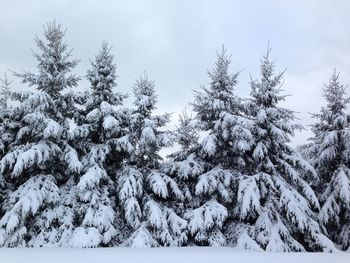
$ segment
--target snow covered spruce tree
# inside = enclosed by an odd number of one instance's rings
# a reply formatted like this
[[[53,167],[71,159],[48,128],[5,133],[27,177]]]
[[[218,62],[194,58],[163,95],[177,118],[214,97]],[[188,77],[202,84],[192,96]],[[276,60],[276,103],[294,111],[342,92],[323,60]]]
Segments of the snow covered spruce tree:
[[[185,185],[185,195],[191,205],[186,207],[185,217],[188,221],[189,244],[220,246],[227,244],[223,231],[225,221],[233,213],[231,209],[233,201],[233,181],[240,175],[239,170],[244,169],[246,164],[243,156],[250,148],[251,135],[250,131],[251,121],[244,116],[245,103],[234,94],[238,73],[234,74],[229,73],[230,58],[223,47],[222,52],[218,54],[216,66],[209,74],[210,80],[209,87],[203,87],[201,92],[196,92],[195,102],[193,104],[197,119],[191,121],[185,118],[181,121],[177,134],[177,139],[182,148],[180,152],[173,155],[173,161],[170,165],[169,172]],[[189,140],[197,139],[195,133],[196,129],[204,132],[204,139],[199,143],[193,142],[189,145]]]
[[[123,217],[127,225],[126,234],[130,236],[123,245],[135,247],[174,246],[182,245],[186,238],[183,231],[186,225],[186,221],[178,216],[173,208],[176,203],[184,199],[183,193],[179,188],[174,179],[159,170],[161,158],[158,152],[164,147],[171,145],[170,133],[163,128],[169,121],[170,114],[158,115],[152,114],[156,106],[157,101],[154,86],[154,82],[148,80],[147,75],[137,80],[133,88],[135,97],[134,108],[130,117],[129,130],[129,140],[133,148],[128,160],[117,175],[118,179],[118,193],[119,203],[123,213]]]
[[[237,202],[235,209],[236,216],[239,221],[229,234],[233,240],[234,245],[250,249],[273,251],[332,251],[336,250],[332,242],[325,236],[321,232],[315,216],[319,208],[319,204],[315,194],[307,182],[308,179],[317,177],[316,173],[310,164],[306,161],[288,144],[296,129],[302,128],[298,125],[293,123],[295,118],[293,111],[278,106],[279,102],[285,99],[281,89],[283,73],[275,74],[273,62],[269,58],[269,50],[263,58],[261,65],[261,80],[251,81],[251,103],[250,108],[251,116],[255,122],[252,128],[253,142],[248,158],[247,175],[241,178],[238,183]]]
[[[13,82],[8,80],[6,73],[5,74],[4,79],[0,79],[0,108],[1,106],[0,115],[0,160],[7,151],[8,151],[8,147],[13,139],[13,135],[12,137],[8,129],[9,121],[8,122],[10,112],[9,101],[11,94],[11,83]],[[0,208],[6,191],[6,187],[3,176],[0,173]]]
[[[174,206],[174,208],[182,218],[188,217],[189,218],[194,208],[193,200],[200,200],[194,197],[193,198],[196,183],[200,174],[204,172],[204,163],[201,159],[197,157],[195,153],[200,147],[199,140],[200,132],[200,126],[197,120],[191,116],[190,116],[184,111],[179,117],[179,124],[173,134],[174,141],[180,146],[179,150],[168,155],[168,160],[162,164],[161,170],[168,175],[174,178],[174,179],[183,193],[184,199],[178,202]],[[184,245],[193,245],[193,241],[189,230],[187,226],[183,231],[184,241]],[[198,226],[204,228],[204,221],[201,221],[202,224],[198,224]],[[201,243],[199,241],[195,243]]]
[[[0,158],[2,158],[3,154],[8,151],[7,150],[6,145],[8,145],[9,144],[10,134],[8,133],[6,128],[8,124],[9,113],[10,109],[9,102],[11,94],[11,85],[12,81],[9,81],[7,77],[6,72],[4,78],[5,79],[0,79],[0,105],[1,109],[0,114]]]
[[[35,87],[37,91],[14,93],[12,97],[19,101],[19,105],[10,111],[8,132],[15,136],[6,153],[0,161],[0,174],[5,180],[7,190],[5,198],[1,208],[0,231],[0,246],[42,246],[59,244],[60,237],[67,229],[67,216],[71,213],[69,207],[65,207],[60,201],[65,199],[67,193],[62,193],[58,187],[66,182],[70,173],[75,173],[79,168],[75,152],[65,142],[68,126],[65,114],[66,105],[60,95],[67,88],[75,88],[79,78],[69,72],[77,65],[78,61],[71,59],[70,52],[63,40],[65,33],[57,23],[50,23],[45,27],[44,40],[36,38],[36,42],[39,52],[33,53],[38,63],[38,74],[26,72],[14,74],[31,87]]]
[[[86,247],[109,246],[116,244],[120,225],[117,221],[117,217],[115,209],[115,191],[113,183],[118,169],[126,153],[130,153],[132,149],[125,126],[129,112],[122,107],[123,100],[126,96],[113,90],[117,87],[116,78],[116,66],[113,61],[114,57],[110,54],[111,48],[108,44],[104,42],[100,51],[96,57],[87,73],[87,78],[90,83],[91,92],[83,93],[87,96],[83,100],[83,110],[76,114],[75,119],[77,126],[71,133],[70,142],[81,157],[82,168],[76,189],[76,209],[77,216],[74,222],[77,226],[69,243],[73,247]]]
[[[13,81],[9,81],[7,77],[7,76],[6,72],[3,79],[0,79],[0,85],[1,83],[0,90],[0,105],[3,111],[7,110],[9,106],[9,103],[8,105],[11,95],[11,85]]]
[[[180,146],[179,150],[167,156],[173,161],[167,162],[165,166],[169,169],[170,168],[175,168],[174,172],[181,168],[177,167],[179,163],[176,162],[181,162],[189,157],[199,146],[200,130],[200,126],[198,121],[193,116],[188,114],[185,109],[179,116],[178,125],[173,133],[173,137],[176,143]],[[171,166],[175,165],[175,167]]]
[[[310,139],[310,143],[304,147],[304,152],[316,169],[319,175],[320,179],[316,187],[321,204],[321,210],[319,214],[319,220],[323,230],[335,243],[340,245],[345,250],[349,248],[350,244],[350,145],[350,115],[346,112],[350,100],[346,95],[346,89],[339,81],[339,75],[335,70],[324,90],[324,96],[327,103],[326,107],[322,107],[320,114],[313,114],[313,117],[319,121],[311,126],[314,136]]]

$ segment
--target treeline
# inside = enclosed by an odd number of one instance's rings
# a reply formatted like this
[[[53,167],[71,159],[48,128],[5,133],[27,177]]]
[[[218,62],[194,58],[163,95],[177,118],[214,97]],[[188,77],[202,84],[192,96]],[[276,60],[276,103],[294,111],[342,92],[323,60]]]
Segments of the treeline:
[[[193,105],[193,116],[184,112],[175,131],[168,131],[165,126],[170,122],[170,114],[154,115],[157,102],[154,83],[144,74],[133,85],[134,104],[130,107],[123,106],[123,102],[127,95],[116,91],[116,66],[109,44],[103,43],[85,76],[91,86],[84,92],[77,91],[80,78],[73,73],[78,61],[74,59],[64,39],[65,31],[57,23],[49,23],[45,28],[43,39],[36,38],[37,52],[33,54],[37,62],[37,72],[13,73],[29,86],[28,92],[16,92],[7,78],[2,81],[0,127],[0,246],[16,247],[65,246],[71,247],[146,246],[228,246],[246,249],[272,251],[329,251],[348,250],[350,243],[350,117],[346,111],[349,100],[335,72],[324,90],[326,105],[316,117],[312,129],[314,136],[297,151],[288,144],[295,131],[303,128],[295,122],[294,111],[278,106],[286,98],[282,91],[283,73],[277,73],[268,51],[261,59],[260,76],[250,82],[250,98],[242,99],[235,94],[239,74],[230,72],[230,58],[224,49],[218,53],[215,66],[209,73],[209,84],[196,91]],[[179,150],[170,154],[166,160],[161,159],[159,151],[174,144],[180,145]],[[16,101],[13,107],[8,103],[9,99]]]

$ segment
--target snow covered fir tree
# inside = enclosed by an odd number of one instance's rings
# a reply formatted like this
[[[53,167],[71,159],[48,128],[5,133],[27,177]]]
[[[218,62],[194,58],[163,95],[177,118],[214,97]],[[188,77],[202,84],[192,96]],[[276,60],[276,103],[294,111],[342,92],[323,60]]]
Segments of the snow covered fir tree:
[[[71,59],[67,44],[63,43],[64,31],[55,23],[51,23],[46,26],[43,40],[36,37],[36,43],[39,50],[34,55],[38,63],[38,74],[27,72],[14,74],[31,87],[35,87],[38,92],[31,90],[27,92],[19,93],[13,92],[12,97],[20,103],[11,110],[4,129],[7,136],[7,150],[0,162],[0,170],[1,178],[4,182],[5,195],[2,201],[0,225],[0,246],[41,246],[48,242],[53,242],[57,240],[62,232],[60,228],[63,213],[71,213],[61,208],[60,203],[62,192],[60,186],[69,179],[69,174],[74,171],[74,165],[71,158],[64,158],[73,153],[67,144],[67,131],[68,127],[64,97],[60,93],[67,88],[75,88],[79,78],[69,72],[77,65],[78,61]]]
[[[11,137],[6,128],[8,124],[10,110],[9,107],[9,102],[11,95],[11,85],[12,81],[9,81],[6,72],[3,79],[0,79],[1,86],[0,87],[1,88],[0,93],[0,108],[1,106],[0,115],[0,158],[2,158],[4,154],[6,154],[8,150],[9,143],[11,142]],[[0,176],[0,200],[2,203],[6,189],[4,180],[2,176]]]
[[[317,174],[312,166],[306,161],[288,144],[296,129],[301,129],[300,125],[294,123],[295,118],[292,110],[283,108],[277,105],[287,97],[282,92],[283,72],[276,74],[274,64],[269,57],[270,49],[261,60],[260,73],[260,80],[251,80],[251,99],[249,103],[249,116],[253,123],[250,129],[251,139],[250,148],[246,155],[245,168],[241,170],[242,174],[238,180],[238,189],[236,193],[236,199],[234,221],[228,231],[232,233],[233,241],[237,246],[268,251],[335,251],[336,249],[331,241],[322,234],[315,215],[319,209],[319,203],[315,194],[307,180],[317,178]]]
[[[303,152],[310,160],[319,174],[320,180],[315,184],[315,188],[318,194],[321,205],[321,209],[318,218],[323,230],[329,238],[346,251],[350,245],[350,143],[350,116],[347,111],[350,100],[346,94],[346,88],[339,82],[339,74],[335,70],[324,90],[324,97],[326,101],[326,106],[322,108],[320,113],[312,115],[318,121],[312,127],[313,137],[309,139],[310,143],[302,146]]]
[[[0,94],[0,105],[4,111],[5,110],[9,107],[9,102],[11,95],[11,85],[13,81],[10,81],[7,76],[6,71],[3,79],[0,79],[0,89],[1,87]]]
[[[81,107],[76,109],[74,119],[77,125],[70,134],[69,139],[70,144],[78,154],[77,169],[80,175],[75,186],[75,197],[73,202],[75,218],[74,222],[76,227],[68,244],[73,247],[94,247],[114,244],[120,229],[113,203],[114,189],[113,180],[116,176],[115,171],[120,166],[123,159],[123,153],[131,151],[131,146],[128,142],[126,126],[127,110],[121,107],[125,95],[118,93],[113,90],[117,85],[116,80],[116,66],[113,61],[113,57],[110,53],[111,47],[104,42],[100,51],[91,63],[91,67],[88,71],[86,77],[90,84],[90,91],[83,93],[76,97]]]
[[[202,91],[196,92],[193,105],[196,118],[192,121],[185,114],[181,119],[179,128],[176,136],[181,147],[181,151],[173,155],[174,162],[170,164],[169,170],[181,183],[185,188],[186,196],[192,205],[185,210],[184,216],[188,221],[189,244],[220,246],[226,245],[226,240],[223,231],[225,221],[232,212],[233,196],[234,181],[239,172],[245,165],[243,156],[250,147],[251,135],[249,128],[252,124],[251,120],[244,116],[245,103],[235,95],[238,73],[232,74],[229,71],[230,60],[223,46],[221,53],[218,53],[215,68],[208,73],[210,81],[208,87],[202,87]],[[199,130],[205,133],[204,139],[198,142],[196,134]]]
[[[295,133],[303,127],[297,124],[294,111],[280,106],[286,98],[282,89],[284,72],[277,73],[268,51],[261,61],[259,79],[250,81],[248,87],[240,81],[240,72],[232,73],[231,58],[224,47],[217,54],[215,66],[208,72],[208,82],[195,92],[190,110],[184,111],[175,125],[171,124],[172,114],[158,114],[157,106],[160,100],[155,90],[165,88],[144,74],[128,87],[118,84],[119,65],[115,59],[111,45],[104,42],[81,78],[74,73],[79,61],[73,58],[65,38],[65,29],[54,21],[45,25],[43,38],[34,38],[38,49],[33,53],[37,63],[36,72],[15,72],[13,77],[0,79],[0,247],[75,247],[84,248],[107,247],[225,246],[257,251],[307,251],[322,252],[350,251],[350,117],[348,111],[349,100],[345,88],[339,81],[339,74],[334,72],[324,90],[326,105],[315,117],[316,122],[312,126],[313,138],[296,150],[291,141]],[[245,88],[251,95],[242,99],[238,94]],[[26,91],[18,92],[16,80],[20,80]],[[132,96],[125,94],[121,90],[131,90]]]
[[[176,205],[176,201],[182,201],[184,197],[175,180],[166,174],[160,171],[160,165],[161,157],[158,152],[163,148],[171,145],[171,135],[167,130],[161,129],[169,122],[170,114],[158,115],[152,115],[156,107],[157,98],[155,92],[155,82],[149,80],[146,74],[137,80],[133,87],[135,99],[133,108],[129,117],[129,142],[133,149],[129,155],[121,170],[118,173],[118,190],[119,204],[125,220],[126,225],[129,229],[130,237],[123,243],[127,246],[138,247],[163,246],[178,246],[183,244],[186,240],[186,235],[183,233],[186,226],[186,221],[177,214],[173,206]]]
[[[5,73],[3,79],[0,79],[1,86],[0,87],[1,88],[0,93],[0,108],[1,106],[0,119],[1,123],[0,124],[0,156],[1,156],[8,151],[7,150],[6,145],[7,145],[9,141],[8,142],[9,137],[5,127],[6,127],[8,118],[9,118],[10,106],[9,104],[11,96],[11,87],[12,81],[9,80],[6,73]]]

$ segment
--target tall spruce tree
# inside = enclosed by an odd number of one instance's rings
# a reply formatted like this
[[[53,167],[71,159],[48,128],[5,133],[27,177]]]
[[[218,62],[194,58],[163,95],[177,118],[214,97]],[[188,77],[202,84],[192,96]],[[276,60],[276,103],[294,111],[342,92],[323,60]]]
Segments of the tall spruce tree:
[[[168,159],[169,158],[176,162],[180,162],[184,160],[195,151],[195,149],[199,146],[200,130],[199,124],[197,120],[193,116],[188,114],[185,109],[179,116],[178,125],[173,133],[174,140],[181,148],[177,151],[168,155]],[[171,162],[167,162],[167,164],[174,164]]]
[[[10,109],[9,102],[11,95],[11,87],[12,81],[9,81],[7,77],[7,76],[6,72],[3,79],[0,79],[0,108],[1,106],[0,115],[0,159],[7,151],[7,147],[11,140],[11,137],[7,130],[8,121],[9,117],[9,113]],[[0,184],[4,181],[0,179]],[[0,177],[1,179],[1,174]]]
[[[318,176],[310,164],[301,157],[289,144],[291,136],[301,127],[293,122],[295,118],[293,111],[278,106],[279,102],[284,100],[286,96],[282,94],[283,73],[275,74],[273,62],[269,59],[269,50],[263,58],[260,67],[261,80],[251,81],[251,97],[250,114],[255,123],[251,131],[253,144],[247,158],[249,163],[246,176],[241,179],[238,184],[237,201],[235,209],[238,221],[235,227],[235,231],[228,233],[234,240],[236,246],[254,249],[262,249],[268,251],[332,251],[336,250],[331,241],[321,233],[320,228],[316,220],[315,215],[319,208],[319,204],[315,194],[306,180]]]
[[[57,245],[66,229],[66,215],[71,211],[60,202],[64,198],[59,188],[68,178],[67,174],[75,172],[79,169],[75,151],[70,149],[65,142],[68,124],[65,114],[65,103],[60,97],[61,92],[68,88],[76,88],[79,78],[69,72],[77,65],[78,61],[71,59],[71,52],[64,40],[65,33],[60,26],[55,23],[49,23],[45,28],[44,41],[36,37],[36,42],[39,52],[33,54],[38,62],[38,74],[26,72],[14,74],[23,80],[23,82],[35,87],[39,92],[14,93],[12,97],[20,102],[18,106],[11,110],[9,118],[8,132],[14,135],[14,139],[6,153],[0,161],[0,173],[5,179],[7,186],[6,196],[1,208],[0,231],[0,246],[34,246]]]
[[[3,79],[0,79],[0,108],[1,106],[0,115],[0,158],[2,157],[5,152],[7,152],[6,145],[9,144],[9,135],[6,130],[7,122],[8,124],[9,106],[9,102],[11,95],[11,87],[12,81],[9,81],[7,77],[7,76],[6,72]]]
[[[321,209],[319,215],[319,219],[323,230],[335,243],[340,245],[345,250],[349,248],[350,244],[350,145],[350,116],[347,112],[348,105],[350,100],[346,95],[346,89],[339,81],[339,75],[335,70],[324,90],[324,95],[327,105],[321,109],[320,114],[312,114],[317,121],[311,128],[314,135],[310,140],[309,144],[303,147],[304,152],[316,169],[319,175],[320,179],[316,187],[321,204]]]
[[[154,82],[149,80],[146,75],[137,80],[133,88],[135,97],[134,108],[130,117],[129,128],[130,142],[133,147],[133,150],[128,159],[118,174],[118,194],[120,206],[123,212],[123,216],[130,234],[124,245],[136,247],[169,246],[177,246],[182,244],[186,238],[183,234],[186,225],[186,221],[178,216],[172,207],[176,200],[183,200],[183,194],[173,178],[160,171],[160,165],[161,157],[158,152],[163,148],[171,145],[170,133],[162,128],[169,122],[170,114],[158,115],[153,115],[157,100],[154,87]]]
[[[120,230],[115,209],[115,197],[114,181],[117,170],[120,166],[125,154],[131,152],[133,146],[128,142],[129,138],[126,132],[126,124],[128,111],[122,107],[123,100],[126,96],[113,90],[117,86],[116,66],[113,61],[114,57],[110,53],[111,47],[104,42],[100,51],[91,64],[86,76],[90,84],[91,91],[85,94],[82,105],[83,110],[75,117],[77,127],[71,132],[70,141],[81,157],[82,167],[81,174],[76,189],[77,200],[76,209],[77,216],[75,220],[77,226],[68,245],[75,247],[86,247],[109,246],[116,244]]]
[[[176,129],[173,133],[173,139],[180,147],[179,151],[174,152],[167,156],[168,160],[162,164],[161,170],[165,173],[174,178],[183,193],[184,198],[176,203],[174,207],[178,214],[183,218],[193,210],[193,196],[194,187],[196,183],[197,175],[203,172],[203,163],[196,157],[195,152],[199,146],[200,129],[198,121],[193,117],[188,115],[185,110],[179,117],[179,123]],[[184,245],[191,245],[193,241],[187,227],[182,230],[184,238]]]
[[[223,228],[225,221],[232,213],[231,208],[233,200],[232,189],[233,183],[238,175],[238,170],[243,169],[246,165],[243,154],[250,149],[251,134],[249,128],[252,124],[250,120],[244,117],[245,103],[234,94],[237,81],[238,73],[234,74],[229,73],[230,58],[226,53],[225,47],[218,53],[216,65],[214,69],[208,73],[210,80],[209,87],[203,87],[201,92],[196,92],[193,106],[196,113],[196,121],[190,121],[185,119],[180,122],[177,139],[182,147],[181,151],[173,156],[174,161],[170,166],[169,171],[185,186],[186,196],[192,205],[186,207],[184,216],[189,222],[188,226],[189,244],[210,245],[217,246],[226,244]],[[204,131],[204,139],[199,143],[192,142],[190,149],[185,140],[190,140],[196,130]]]
[[[2,107],[2,111],[6,111],[8,109],[9,105],[9,103],[8,105],[11,95],[11,85],[13,81],[10,81],[7,77],[6,71],[3,79],[0,79],[0,85],[1,83],[0,90],[0,106]]]
[[[9,121],[8,123],[9,116],[9,112],[10,108],[8,104],[11,94],[11,83],[13,82],[8,80],[6,73],[5,74],[4,79],[0,79],[0,108],[1,106],[0,113],[0,159],[7,153],[9,145],[13,139],[12,134],[8,130]],[[7,188],[3,177],[0,173],[0,208]]]

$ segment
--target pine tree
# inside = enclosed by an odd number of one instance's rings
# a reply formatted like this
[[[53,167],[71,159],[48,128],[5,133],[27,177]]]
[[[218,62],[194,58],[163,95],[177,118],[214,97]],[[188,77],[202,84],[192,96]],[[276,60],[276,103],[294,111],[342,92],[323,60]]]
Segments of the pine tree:
[[[71,70],[77,65],[78,61],[69,59],[71,52],[67,50],[67,44],[63,43],[64,31],[55,23],[49,23],[45,29],[44,36],[46,40],[36,39],[36,43],[41,53],[33,53],[38,62],[38,74],[28,72],[15,74],[30,86],[35,86],[39,92],[32,92],[14,93],[12,97],[20,103],[11,111],[9,117],[8,132],[14,135],[14,139],[6,153],[0,161],[0,174],[5,178],[7,191],[1,208],[0,231],[0,246],[36,246],[55,245],[59,244],[62,234],[66,232],[67,223],[66,216],[71,211],[60,201],[65,199],[61,194],[59,187],[69,179],[69,173],[75,173],[79,168],[75,151],[69,148],[65,141],[67,133],[67,119],[65,115],[65,105],[60,97],[61,92],[68,88],[75,88],[79,79],[74,75],[70,74]]]
[[[11,95],[11,85],[12,81],[9,81],[7,77],[7,76],[6,72],[4,75],[4,79],[0,79],[1,86],[0,87],[1,88],[0,93],[0,107],[2,108],[0,112],[0,158],[2,158],[3,154],[7,152],[7,147],[9,144],[11,140],[11,136],[7,131],[7,129],[9,114],[10,107],[8,103],[10,99]],[[4,179],[0,179],[0,185],[3,184],[3,180]],[[2,178],[1,175],[0,176]]]
[[[226,54],[224,47],[217,58],[216,66],[209,74],[210,82],[208,87],[202,87],[202,92],[196,92],[196,97],[193,106],[196,113],[196,119],[191,121],[185,119],[181,120],[177,133],[177,140],[181,146],[181,150],[173,156],[173,162],[168,170],[185,186],[185,194],[192,206],[186,206],[185,218],[189,221],[188,227],[189,243],[218,246],[226,244],[226,239],[223,233],[223,225],[232,212],[229,208],[232,203],[232,187],[239,169],[244,169],[246,161],[242,157],[246,151],[250,149],[251,134],[249,128],[251,124],[250,120],[244,117],[245,103],[234,94],[237,83],[238,74],[229,74],[230,57]],[[200,143],[188,144],[188,140],[199,139],[194,137],[196,130],[204,131],[204,138]]]
[[[12,82],[8,80],[6,73],[5,74],[4,79],[0,79],[1,86],[0,95],[0,108],[1,106],[0,115],[0,160],[7,151],[8,151],[8,147],[11,142],[13,138],[12,134],[8,130],[9,118],[9,114],[10,108],[8,104],[11,94],[11,88],[10,86]],[[6,184],[2,175],[0,173],[0,208],[4,198],[6,191]]]
[[[300,125],[294,124],[294,114],[291,110],[279,107],[278,103],[284,100],[286,96],[282,94],[283,73],[275,74],[274,63],[269,59],[269,50],[263,58],[260,69],[261,80],[251,80],[251,97],[250,113],[255,123],[252,128],[253,144],[247,158],[248,167],[246,175],[239,180],[237,193],[236,214],[238,221],[235,226],[235,231],[227,233],[234,239],[235,246],[253,249],[271,251],[336,251],[331,241],[322,234],[319,226],[315,219],[314,213],[318,211],[319,204],[315,194],[307,182],[308,179],[317,177],[316,173],[310,164],[303,159],[288,143],[296,130],[301,128]]]
[[[0,89],[1,87],[0,94],[0,106],[1,106],[3,111],[7,110],[9,106],[8,103],[10,99],[11,95],[11,85],[13,81],[10,81],[8,80],[6,72],[5,71],[4,78],[5,79],[0,79],[1,84]]]
[[[198,121],[193,117],[188,115],[185,110],[179,117],[179,123],[173,135],[174,141],[180,146],[179,150],[173,153],[168,156],[168,161],[164,162],[161,169],[164,173],[174,178],[174,179],[183,193],[184,199],[177,202],[174,206],[175,211],[184,219],[193,209],[193,202],[194,198],[192,196],[196,182],[197,176],[203,172],[204,163],[200,161],[200,159],[196,157],[195,152],[199,146],[200,129]],[[184,238],[184,245],[189,245],[194,242],[189,238],[191,235],[187,227],[181,231]]]
[[[350,100],[346,95],[346,89],[339,81],[339,75],[335,70],[324,90],[324,96],[327,102],[327,106],[322,108],[320,114],[312,114],[317,121],[312,127],[314,135],[310,140],[309,144],[303,147],[307,156],[318,172],[320,179],[316,186],[320,201],[322,206],[319,215],[319,220],[323,230],[329,238],[346,250],[350,245],[350,146],[350,134],[349,130],[350,126],[350,116],[346,111]]]
[[[1,88],[0,93],[0,105],[1,109],[0,114],[0,159],[7,150],[5,146],[9,144],[10,140],[10,134],[8,134],[6,127],[8,123],[9,112],[10,108],[9,103],[8,105],[11,95],[11,87],[12,81],[9,81],[7,77],[7,76],[6,72],[4,75],[4,79],[0,79],[1,86],[0,87]],[[3,180],[1,178],[0,180],[0,185]]]
[[[202,92],[195,92],[195,100],[193,107],[202,126],[201,128],[209,134],[202,143],[202,154],[204,158],[208,158],[213,164],[221,164],[226,167],[245,167],[244,159],[240,156],[250,148],[249,143],[251,136],[249,129],[251,122],[245,116],[245,102],[235,94],[235,88],[238,83],[238,77],[239,73],[229,74],[229,68],[231,61],[230,57],[226,54],[226,50],[223,46],[221,53],[217,55],[217,59],[215,67],[211,72],[207,72],[210,78],[209,88],[202,87]]]
[[[155,116],[152,114],[157,102],[153,81],[149,81],[146,75],[137,80],[133,88],[135,97],[134,108],[130,117],[129,130],[130,138],[130,142],[133,148],[128,160],[121,170],[118,175],[118,194],[120,206],[123,212],[123,216],[131,235],[124,244],[125,246],[140,247],[167,246],[174,246],[181,245],[184,241],[183,230],[186,225],[186,221],[178,216],[172,207],[177,200],[183,200],[184,196],[173,178],[161,172],[160,167],[161,157],[158,152],[164,147],[171,146],[170,133],[162,128],[169,122],[170,115],[168,114]]]
[[[179,151],[177,151],[167,156],[175,161],[181,161],[187,158],[191,154],[192,154],[199,145],[199,140],[200,136],[199,125],[198,121],[191,115],[188,114],[185,109],[179,116],[178,125],[173,133],[174,140],[180,147]]]
[[[90,84],[91,91],[83,94],[82,102],[85,109],[75,116],[77,126],[72,132],[70,138],[71,143],[81,157],[83,169],[76,188],[77,216],[76,220],[77,226],[69,243],[71,247],[88,247],[107,246],[115,244],[119,231],[116,220],[117,216],[115,210],[113,197],[115,192],[113,185],[117,170],[121,165],[124,155],[132,150],[132,146],[128,141],[125,125],[128,111],[122,107],[123,100],[126,96],[113,90],[117,87],[116,78],[116,66],[113,61],[115,57],[110,54],[111,48],[108,44],[104,42],[100,51],[91,65],[86,77]]]

